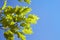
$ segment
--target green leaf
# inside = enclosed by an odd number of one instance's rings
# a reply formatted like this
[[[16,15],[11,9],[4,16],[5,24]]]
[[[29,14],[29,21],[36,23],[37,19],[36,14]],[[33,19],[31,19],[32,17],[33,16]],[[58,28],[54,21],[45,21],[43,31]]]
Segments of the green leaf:
[[[7,0],[5,0],[4,4],[2,8],[3,11],[6,7],[7,1]]]
[[[17,32],[18,38],[21,38],[21,40],[26,40],[26,39],[25,35],[21,34],[23,33]]]
[[[27,3],[30,4],[31,2],[31,0],[23,0]]]
[[[26,29],[28,28],[25,28],[21,31],[25,34],[32,34],[33,32],[32,33],[32,28]]]
[[[19,0],[17,1],[22,2],[24,0]]]

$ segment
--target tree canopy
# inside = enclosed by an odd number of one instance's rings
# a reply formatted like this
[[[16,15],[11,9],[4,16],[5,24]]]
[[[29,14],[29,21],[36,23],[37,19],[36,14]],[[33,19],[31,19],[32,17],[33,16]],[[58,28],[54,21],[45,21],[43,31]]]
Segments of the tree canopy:
[[[22,40],[26,40],[26,36],[24,35],[28,34],[32,34],[33,32],[31,26],[31,24],[36,24],[38,19],[39,19],[38,16],[37,16],[34,14],[29,14],[27,13],[31,12],[31,8],[27,6],[22,7],[24,6],[16,6],[15,8],[11,6],[6,6],[7,2],[7,0],[3,0],[5,1],[3,6],[4,7],[0,8],[1,13],[0,11],[0,19],[1,17],[0,22],[2,25],[3,30],[7,30],[4,32],[4,38],[5,36],[6,40],[14,40],[14,34],[16,34],[18,38],[20,38]],[[17,0],[20,2],[26,2],[28,4],[32,3],[31,2],[31,0]],[[21,24],[18,24],[19,23]],[[18,27],[18,25],[19,25],[19,26]]]

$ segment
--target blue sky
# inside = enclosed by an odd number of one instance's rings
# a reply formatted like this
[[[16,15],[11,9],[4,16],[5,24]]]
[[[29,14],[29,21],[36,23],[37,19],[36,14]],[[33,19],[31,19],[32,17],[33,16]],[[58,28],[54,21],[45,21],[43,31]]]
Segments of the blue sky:
[[[27,36],[27,40],[60,40],[60,0],[32,0],[31,5],[27,5],[30,6],[32,8],[32,12],[31,13],[38,15],[40,17],[40,20],[39,19],[36,25],[32,25],[33,31],[34,31],[34,34],[30,35]],[[8,0],[8,4],[6,4],[15,7],[16,5],[22,5],[23,6],[25,5],[26,6],[27,4],[24,3],[19,3],[17,0],[12,0],[12,1],[11,0]],[[0,30],[0,40],[5,40],[2,33],[4,32],[2,30]],[[2,3],[2,0],[0,0],[0,4],[1,6],[0,7],[2,6],[3,3]],[[17,40],[16,38],[15,40]],[[2,3],[2,4],[1,3]]]

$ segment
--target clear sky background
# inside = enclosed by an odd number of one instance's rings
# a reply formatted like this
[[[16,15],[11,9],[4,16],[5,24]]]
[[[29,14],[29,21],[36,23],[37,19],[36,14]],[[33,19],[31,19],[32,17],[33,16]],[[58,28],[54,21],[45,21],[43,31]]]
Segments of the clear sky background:
[[[29,4],[28,7],[29,5],[32,9],[32,12],[31,13],[38,15],[40,17],[40,21],[39,19],[36,25],[32,25],[32,27],[34,32],[35,33],[31,35],[27,35],[27,40],[60,40],[60,0],[30,0],[32,1],[30,6]],[[17,5],[25,5],[25,6],[28,4],[24,3],[20,3],[16,0],[8,0],[8,4],[6,4],[14,7]],[[0,40],[5,40],[5,38],[3,36],[3,30],[0,29]],[[0,8],[3,4],[2,0],[0,0]],[[18,38],[14,39],[17,40],[17,39]]]

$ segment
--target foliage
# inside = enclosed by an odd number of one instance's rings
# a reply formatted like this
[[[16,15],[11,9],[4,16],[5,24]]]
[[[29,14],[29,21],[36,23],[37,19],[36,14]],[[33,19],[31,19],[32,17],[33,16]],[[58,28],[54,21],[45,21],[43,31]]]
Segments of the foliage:
[[[3,11],[0,15],[3,14],[3,16],[1,16],[1,18],[0,23],[1,23],[4,30],[7,29],[9,29],[4,32],[4,36],[6,39],[7,40],[14,40],[14,34],[16,34],[18,38],[20,38],[22,40],[26,40],[25,34],[32,34],[33,32],[32,31],[31,24],[36,24],[37,20],[39,19],[38,16],[37,16],[33,14],[27,14],[31,11],[31,8],[27,7],[17,6],[14,8],[11,6],[6,6],[7,2],[7,0],[5,0],[3,7],[0,9]],[[31,1],[29,0],[24,0],[26,3],[30,4]],[[24,1],[22,0],[17,0],[21,2]],[[20,23],[20,25],[19,27],[17,23]],[[27,16],[28,15],[28,18]]]
[[[23,2],[23,1],[29,4],[31,3],[31,0],[19,0],[17,1]]]

